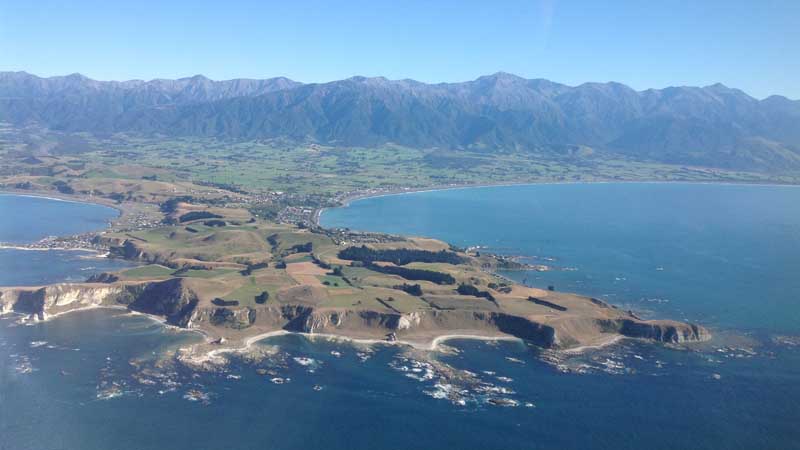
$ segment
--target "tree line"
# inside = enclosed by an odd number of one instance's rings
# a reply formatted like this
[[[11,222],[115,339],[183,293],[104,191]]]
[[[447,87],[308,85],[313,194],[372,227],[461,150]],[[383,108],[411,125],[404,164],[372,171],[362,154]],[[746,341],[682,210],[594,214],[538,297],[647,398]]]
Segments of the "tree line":
[[[465,295],[479,297],[484,298],[496,304],[496,300],[490,292],[486,291],[480,291],[476,286],[469,284],[463,283],[458,286],[457,291],[460,295]]]
[[[382,266],[374,264],[370,262],[365,262],[364,267],[370,270],[381,273],[399,276],[408,280],[419,280],[428,281],[442,285],[450,285],[455,283],[455,278],[450,274],[434,271],[422,269],[413,269],[396,266]]]
[[[399,266],[405,265],[413,262],[434,263],[462,264],[465,259],[453,252],[444,250],[436,252],[417,249],[373,249],[363,245],[359,247],[354,246],[341,250],[338,255],[341,259],[371,263],[377,261],[390,262]]]

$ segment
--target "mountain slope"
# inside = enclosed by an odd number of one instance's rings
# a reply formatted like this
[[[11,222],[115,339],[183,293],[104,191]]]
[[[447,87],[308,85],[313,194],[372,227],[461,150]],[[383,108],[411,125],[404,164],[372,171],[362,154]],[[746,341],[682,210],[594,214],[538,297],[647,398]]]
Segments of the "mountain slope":
[[[371,146],[392,143],[421,148],[441,147],[482,151],[513,150],[547,152],[568,145],[581,145],[642,160],[742,169],[783,170],[800,168],[800,102],[776,96],[759,101],[742,92],[719,84],[705,87],[676,87],[638,92],[620,83],[588,83],[572,87],[541,79],[528,80],[504,72],[461,83],[424,84],[416,81],[358,77],[322,84],[302,84],[286,79],[213,81],[201,76],[176,80],[98,82],[78,75],[44,78],[17,72],[0,74],[0,120],[15,124],[40,123],[56,130],[206,136],[237,139],[280,138],[350,146]]]

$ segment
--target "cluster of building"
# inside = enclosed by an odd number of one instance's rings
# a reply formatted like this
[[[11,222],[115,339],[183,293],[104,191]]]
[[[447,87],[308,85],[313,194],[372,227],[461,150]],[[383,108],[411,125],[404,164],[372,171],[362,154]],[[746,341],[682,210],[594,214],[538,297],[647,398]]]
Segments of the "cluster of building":
[[[303,225],[308,227],[313,226],[316,209],[310,207],[298,206],[300,207],[292,206],[287,206],[280,211],[277,216],[276,221],[282,223],[290,223]]]
[[[11,247],[32,249],[41,250],[94,250],[101,251],[106,250],[105,246],[95,241],[96,233],[84,233],[76,235],[61,237],[52,236],[46,237],[34,243],[16,244],[0,244],[0,247]]]
[[[162,220],[160,215],[147,211],[128,212],[114,222],[108,230],[113,232],[130,231],[138,231],[151,228],[154,228],[162,225]]]
[[[325,234],[333,240],[337,245],[368,244],[374,244],[405,241],[406,239],[400,236],[386,234],[352,231],[348,229],[340,228],[332,229],[320,229],[319,231]]]

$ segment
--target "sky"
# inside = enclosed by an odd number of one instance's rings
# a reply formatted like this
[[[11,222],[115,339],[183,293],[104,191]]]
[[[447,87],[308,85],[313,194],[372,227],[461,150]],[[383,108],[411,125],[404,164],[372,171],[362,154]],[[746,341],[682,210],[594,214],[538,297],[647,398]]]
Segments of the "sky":
[[[256,1],[150,0],[80,1],[0,0],[0,71],[22,70],[41,76],[63,75],[77,72],[99,80],[174,78],[203,74],[213,79],[286,77],[303,82],[324,82],[360,75],[435,82],[465,81],[502,70],[528,78],[544,78],[571,85],[592,81],[618,81],[639,90],[680,85],[704,86],[720,82],[761,99],[775,93],[800,100],[800,0],[776,1],[657,0],[653,1],[462,0],[348,1]]]

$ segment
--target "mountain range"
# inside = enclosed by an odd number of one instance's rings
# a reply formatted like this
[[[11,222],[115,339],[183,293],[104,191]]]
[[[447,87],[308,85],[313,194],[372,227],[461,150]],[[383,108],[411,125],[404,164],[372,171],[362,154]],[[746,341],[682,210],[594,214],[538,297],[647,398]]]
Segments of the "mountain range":
[[[0,72],[0,120],[16,126],[38,124],[57,131],[101,133],[126,132],[146,135],[203,136],[240,140],[277,138],[339,146],[371,147],[391,143],[418,148],[460,149],[484,152],[525,151],[556,154],[570,148],[588,147],[602,154],[619,155],[644,161],[738,169],[778,171],[800,169],[800,102],[776,95],[759,101],[739,90],[719,84],[703,87],[672,87],[639,91],[615,82],[569,86],[542,79],[527,79],[501,72],[465,82],[429,84],[416,81],[358,77],[325,83],[304,84],[284,78],[214,81],[200,75],[176,80],[96,81],[78,74],[43,78],[23,72]]]

